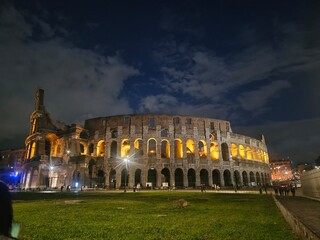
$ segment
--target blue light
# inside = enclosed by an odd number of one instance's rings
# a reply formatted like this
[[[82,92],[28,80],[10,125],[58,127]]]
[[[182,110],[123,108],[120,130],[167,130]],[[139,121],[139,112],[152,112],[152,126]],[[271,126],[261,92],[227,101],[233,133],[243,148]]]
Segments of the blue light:
[[[78,188],[79,183],[77,181],[75,184],[76,189],[77,188]]]

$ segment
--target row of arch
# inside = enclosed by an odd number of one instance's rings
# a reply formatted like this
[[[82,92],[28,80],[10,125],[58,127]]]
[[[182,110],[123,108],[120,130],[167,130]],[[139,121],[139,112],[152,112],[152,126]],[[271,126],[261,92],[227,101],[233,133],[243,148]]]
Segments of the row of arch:
[[[192,139],[187,139],[184,145],[182,139],[174,139],[173,146],[168,139],[162,139],[159,145],[155,138],[149,138],[147,141],[146,151],[148,157],[156,156],[159,151],[161,158],[173,158],[177,159],[196,155],[200,158],[206,158],[209,156],[211,160],[219,160],[220,156],[220,151],[218,143],[215,141],[210,141],[210,145],[208,146],[206,140],[200,140],[197,145]],[[237,145],[232,143],[230,147],[231,155],[229,153],[229,145],[226,143],[221,143],[221,152],[223,160],[228,161],[230,158],[235,159],[241,159],[256,160],[265,162],[269,161],[267,152],[260,149],[252,148],[249,146]],[[132,147],[129,139],[122,139],[120,143],[120,154],[118,154],[118,141],[112,141],[110,145],[110,157],[125,157],[132,154],[132,152],[135,154],[143,155],[143,140],[139,138],[134,141],[133,147],[135,151],[130,152]],[[105,140],[100,140],[97,145],[96,156],[105,156],[106,152]],[[90,143],[88,149],[88,155],[95,155],[94,150],[93,143]],[[172,147],[174,151],[171,151]],[[82,148],[85,149],[84,145]]]
[[[239,147],[237,144],[233,143],[231,145],[231,154],[233,159],[240,157],[241,159],[256,160],[260,160],[266,162],[268,162],[269,161],[267,153],[260,149],[252,148],[249,147],[251,146],[244,147],[244,146],[240,144]]]
[[[210,177],[208,169],[202,169],[197,173],[195,169],[191,168],[185,172],[180,168],[175,169],[172,174],[168,168],[164,168],[158,171],[157,169],[151,168],[147,170],[146,175],[145,182],[142,181],[142,170],[138,168],[133,172],[129,172],[126,168],[119,171],[114,169],[110,170],[108,182],[104,180],[102,177],[104,173],[102,170],[99,170],[96,178],[99,182],[95,182],[95,186],[102,186],[105,181],[109,188],[123,187],[125,186],[134,187],[141,184],[144,188],[148,185],[154,187],[159,187],[163,186],[163,183],[167,183],[166,186],[174,186],[178,188],[196,188],[202,184],[207,187],[214,185],[229,187],[234,186],[253,186],[257,185],[260,186],[269,184],[270,180],[269,174],[258,172],[254,173],[253,171],[248,172],[244,171],[241,172],[237,170],[233,171],[227,169],[222,172],[215,168],[211,173]],[[116,182],[120,179],[120,183]]]

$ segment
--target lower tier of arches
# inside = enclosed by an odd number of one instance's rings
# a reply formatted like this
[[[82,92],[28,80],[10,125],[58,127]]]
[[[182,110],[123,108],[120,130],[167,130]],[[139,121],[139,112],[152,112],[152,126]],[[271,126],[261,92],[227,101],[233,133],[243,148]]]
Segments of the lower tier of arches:
[[[22,174],[21,187],[26,189],[35,188],[59,188],[63,186],[79,187],[84,186],[91,188],[96,188],[117,189],[126,187],[131,188],[139,187],[143,188],[147,187],[157,189],[169,187],[181,188],[197,188],[203,185],[208,188],[215,186],[226,187],[261,186],[270,184],[270,175],[268,169],[246,169],[226,167],[227,168],[215,168],[211,169],[207,168],[168,168],[170,167],[157,168],[148,166],[143,168],[126,166],[122,166],[118,168],[86,167],[58,167],[54,169],[47,168],[46,166],[38,165],[40,166],[29,168],[25,168]]]

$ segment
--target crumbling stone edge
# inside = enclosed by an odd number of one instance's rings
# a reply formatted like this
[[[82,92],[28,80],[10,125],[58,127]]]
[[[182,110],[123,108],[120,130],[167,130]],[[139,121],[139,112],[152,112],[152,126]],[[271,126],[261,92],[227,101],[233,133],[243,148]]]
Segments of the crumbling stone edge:
[[[298,218],[297,218],[291,213],[273,196],[273,198],[277,206],[281,212],[285,219],[289,224],[295,233],[299,238],[299,239],[306,240],[320,240],[320,238],[307,227],[301,222],[300,222]]]

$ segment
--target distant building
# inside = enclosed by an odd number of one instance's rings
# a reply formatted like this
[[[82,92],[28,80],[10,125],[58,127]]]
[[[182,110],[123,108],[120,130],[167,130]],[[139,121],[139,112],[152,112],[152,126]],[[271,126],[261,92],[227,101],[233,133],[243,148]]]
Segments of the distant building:
[[[274,159],[270,159],[270,163],[271,177],[272,181],[280,181],[291,180],[293,177],[292,169],[291,165],[291,161],[289,159],[273,158]]]
[[[25,158],[25,150],[24,148],[22,149],[10,149],[0,150],[0,179],[8,183],[10,183],[15,182],[12,180],[12,176],[18,177],[19,173],[18,171]]]
[[[26,147],[26,158],[21,169],[22,173],[21,184],[23,188],[58,188],[63,185],[75,187],[83,186],[105,188],[122,188],[138,186],[160,188],[165,186],[181,188],[196,188],[202,185],[209,187],[215,184],[224,187],[270,184],[270,174],[268,153],[264,137],[259,140],[232,132],[230,122],[224,120],[191,116],[150,114],[139,114],[99,117],[85,120],[84,125],[75,124],[67,125],[51,118],[44,105],[44,92],[41,88],[36,93],[34,112],[30,115],[30,132],[25,141]]]

